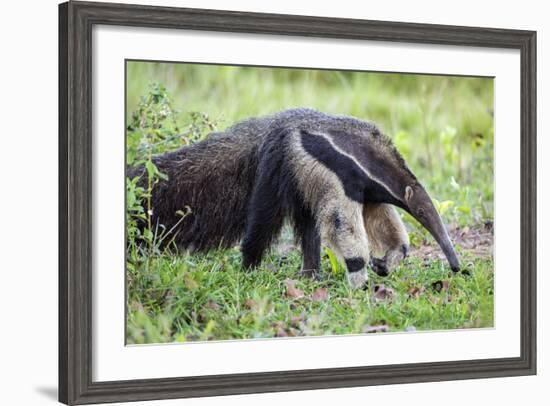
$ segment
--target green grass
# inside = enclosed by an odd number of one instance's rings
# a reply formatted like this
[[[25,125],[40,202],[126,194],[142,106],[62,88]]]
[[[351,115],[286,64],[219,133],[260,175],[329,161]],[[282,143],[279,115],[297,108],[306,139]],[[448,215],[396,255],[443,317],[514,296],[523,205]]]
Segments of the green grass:
[[[212,129],[221,130],[243,118],[272,113],[291,107],[311,107],[330,113],[351,115],[376,122],[393,140],[410,167],[429,192],[445,222],[451,228],[475,227],[493,220],[493,79],[372,73],[235,67],[129,62],[127,66],[127,159],[129,163],[147,162],[151,155],[204,139]],[[493,326],[493,261],[491,257],[477,255],[475,250],[459,250],[470,275],[450,276],[446,262],[423,258],[419,250],[386,279],[370,274],[370,291],[351,291],[342,268],[331,263],[323,252],[322,281],[300,278],[297,272],[301,263],[301,253],[295,249],[284,255],[275,248],[256,271],[243,271],[238,248],[201,255],[192,255],[159,250],[157,230],[140,234],[135,225],[136,218],[146,219],[147,191],[137,189],[135,183],[128,182],[127,342],[131,344],[204,340],[216,340],[286,336],[363,333],[381,325],[385,331],[434,330]],[[402,213],[414,248],[434,243],[432,237],[407,214]],[[301,298],[287,297],[287,280],[292,280],[305,295]],[[382,284],[392,291],[391,297],[382,299],[373,286]],[[327,300],[315,301],[311,295],[320,288],[328,293]],[[433,287],[442,281],[446,287],[440,291]],[[152,178],[161,176],[150,167]]]
[[[276,253],[267,257],[262,268],[247,273],[240,268],[240,254],[236,248],[201,256],[182,255],[153,260],[149,268],[129,276],[129,292],[128,343],[138,344],[159,342],[264,338],[282,336],[353,334],[368,332],[372,326],[385,325],[389,331],[434,330],[491,326],[493,319],[493,272],[491,260],[471,258],[470,275],[450,276],[446,264],[438,261],[425,264],[418,258],[411,258],[385,279],[371,273],[370,292],[350,289],[343,273],[333,274],[327,258],[323,259],[323,277],[321,281],[296,277],[301,260],[299,251],[292,252],[283,264]],[[286,279],[295,280],[297,287],[305,293],[303,298],[287,297]],[[394,291],[392,297],[377,299],[374,288],[379,283]],[[328,293],[328,300],[314,301],[311,296],[317,288],[325,288]],[[449,281],[448,289],[437,290],[434,286],[439,281]]]

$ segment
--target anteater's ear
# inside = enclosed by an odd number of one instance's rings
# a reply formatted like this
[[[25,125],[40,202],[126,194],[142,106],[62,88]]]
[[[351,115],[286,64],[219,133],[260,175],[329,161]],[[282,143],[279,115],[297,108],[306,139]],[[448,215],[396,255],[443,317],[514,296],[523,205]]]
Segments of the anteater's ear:
[[[411,186],[406,186],[405,190],[405,194],[404,197],[406,202],[409,203],[410,199],[412,198],[414,194],[413,190]]]

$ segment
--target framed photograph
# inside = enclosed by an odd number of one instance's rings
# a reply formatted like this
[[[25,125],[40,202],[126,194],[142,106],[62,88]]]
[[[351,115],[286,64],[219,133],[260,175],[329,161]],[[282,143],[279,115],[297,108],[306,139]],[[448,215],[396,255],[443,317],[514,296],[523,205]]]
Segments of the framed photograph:
[[[59,5],[59,401],[68,404],[113,402],[525,375],[536,374],[536,77],[535,32],[513,30],[98,3],[70,2]]]

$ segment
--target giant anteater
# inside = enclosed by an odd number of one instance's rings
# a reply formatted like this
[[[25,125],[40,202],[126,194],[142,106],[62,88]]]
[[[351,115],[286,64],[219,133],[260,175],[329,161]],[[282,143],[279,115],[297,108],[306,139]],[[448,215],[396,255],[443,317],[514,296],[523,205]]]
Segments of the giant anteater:
[[[408,235],[394,206],[404,209],[420,222],[435,238],[444,252],[453,271],[459,270],[459,262],[445,227],[429,196],[392,143],[374,124],[346,116],[333,116],[309,109],[291,109],[269,116],[244,120],[222,132],[214,133],[202,142],[154,157],[153,162],[168,178],[155,184],[152,195],[152,223],[172,230],[177,248],[200,251],[231,246],[241,241],[244,268],[256,267],[287,219],[292,224],[303,255],[302,272],[315,276],[320,268],[320,246],[325,244],[335,251],[346,263],[350,285],[363,288],[367,280],[367,268],[370,264],[377,273],[384,274],[406,255],[408,247]],[[146,176],[142,167],[128,169],[128,177],[140,176],[143,183]],[[176,213],[187,205],[192,213],[182,221]],[[373,251],[378,258],[371,257]]]

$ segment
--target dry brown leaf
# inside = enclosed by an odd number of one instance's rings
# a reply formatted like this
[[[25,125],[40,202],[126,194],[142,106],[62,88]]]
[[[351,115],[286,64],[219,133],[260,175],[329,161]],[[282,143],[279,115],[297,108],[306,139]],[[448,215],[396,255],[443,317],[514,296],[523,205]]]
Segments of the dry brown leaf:
[[[286,331],[282,328],[278,327],[279,328],[276,328],[275,336],[278,337],[288,337],[288,335]]]
[[[258,306],[258,305],[255,300],[248,298],[245,302],[245,307],[249,309],[250,310],[256,310]]]
[[[287,297],[297,299],[303,298],[305,296],[303,291],[295,287],[295,285],[296,281],[291,279],[286,279],[285,281],[286,289],[286,293]]]
[[[374,288],[374,298],[376,301],[391,300],[392,300],[395,295],[395,294],[394,290],[390,288],[385,286],[384,284],[379,284],[381,285],[375,285]]]
[[[387,325],[377,325],[373,326],[366,326],[366,328],[364,330],[365,333],[373,333],[388,332],[389,330],[389,326]]]
[[[206,305],[206,307],[210,309],[216,311],[221,309],[219,308],[221,308],[219,304],[212,300],[209,300]]]
[[[295,337],[300,335],[300,331],[298,329],[292,328],[290,328],[286,330],[286,332],[287,336],[291,337]]]
[[[284,327],[285,327],[283,322],[281,321],[275,321],[272,325],[275,330],[275,336],[278,337],[287,337],[288,335]]]
[[[416,287],[411,287],[408,291],[409,297],[418,299],[425,291],[425,287],[421,286],[422,287],[418,287],[414,286]]]
[[[144,310],[143,305],[140,303],[136,301],[133,301],[130,306],[133,311],[139,311],[143,312]]]
[[[312,295],[312,300],[316,302],[325,301],[329,299],[328,290],[325,288],[319,288],[315,290]]]

